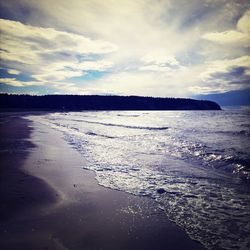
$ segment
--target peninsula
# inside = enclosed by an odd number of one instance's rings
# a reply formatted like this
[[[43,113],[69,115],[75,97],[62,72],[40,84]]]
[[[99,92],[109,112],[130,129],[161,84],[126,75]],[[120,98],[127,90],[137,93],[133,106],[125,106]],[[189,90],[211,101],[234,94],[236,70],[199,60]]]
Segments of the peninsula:
[[[50,95],[36,96],[28,95],[6,94],[0,94],[0,109],[16,109],[39,110],[66,110],[70,111],[91,110],[221,110],[220,106],[216,103],[212,101],[188,99],[186,98],[166,98],[152,97],[130,96],[112,96],[90,95]]]

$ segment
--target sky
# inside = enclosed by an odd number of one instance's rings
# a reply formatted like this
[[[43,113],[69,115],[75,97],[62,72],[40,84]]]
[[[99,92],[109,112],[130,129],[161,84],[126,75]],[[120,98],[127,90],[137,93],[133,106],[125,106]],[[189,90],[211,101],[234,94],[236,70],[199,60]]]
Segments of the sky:
[[[52,94],[78,94],[131,95],[169,97],[188,97],[238,91],[248,91],[250,86],[250,3],[246,0],[104,0],[41,0],[9,0],[0,2],[0,93],[22,93],[35,95]]]

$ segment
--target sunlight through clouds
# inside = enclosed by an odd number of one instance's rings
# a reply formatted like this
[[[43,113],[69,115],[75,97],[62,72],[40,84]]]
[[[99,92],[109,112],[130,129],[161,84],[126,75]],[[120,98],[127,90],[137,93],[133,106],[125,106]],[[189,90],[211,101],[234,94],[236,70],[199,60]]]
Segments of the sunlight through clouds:
[[[118,1],[112,0],[102,1],[98,0],[88,1],[76,0],[72,1],[60,0],[56,1],[48,0],[41,1],[29,0],[15,0],[8,2],[1,2],[2,13],[1,20],[1,86],[13,86],[10,90],[15,91],[14,86],[23,92],[31,90],[24,86],[40,85],[46,86],[48,93],[94,93],[128,95],[172,96],[191,96],[197,94],[220,92],[249,88],[249,78],[250,64],[244,61],[249,54],[250,35],[249,30],[250,17],[249,3],[245,0],[193,0],[189,1],[179,0],[140,0]]]

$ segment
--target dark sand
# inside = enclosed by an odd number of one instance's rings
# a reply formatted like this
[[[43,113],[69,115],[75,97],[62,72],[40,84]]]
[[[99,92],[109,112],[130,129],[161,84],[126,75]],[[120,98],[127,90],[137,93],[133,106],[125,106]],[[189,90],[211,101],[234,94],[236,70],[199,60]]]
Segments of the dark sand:
[[[74,250],[101,249],[110,250],[129,249],[155,250],[162,249],[173,250],[192,249],[190,250],[204,249],[202,245],[190,239],[186,233],[168,220],[164,212],[158,209],[157,205],[150,199],[146,197],[138,197],[122,192],[109,189],[99,186],[94,178],[94,173],[83,169],[85,163],[83,157],[63,140],[60,133],[45,126],[23,119],[24,114],[6,113],[1,115],[0,144],[0,250],[31,250],[47,249]]]

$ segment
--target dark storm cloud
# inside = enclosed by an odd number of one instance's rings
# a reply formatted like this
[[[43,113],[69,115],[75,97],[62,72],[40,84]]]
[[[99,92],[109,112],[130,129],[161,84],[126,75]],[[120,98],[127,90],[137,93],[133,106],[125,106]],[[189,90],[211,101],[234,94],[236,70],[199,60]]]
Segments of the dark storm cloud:
[[[211,75],[212,78],[216,80],[217,79],[223,80],[229,83],[246,85],[250,84],[250,77],[249,73],[250,71],[250,67],[239,67],[235,66],[231,68],[230,68],[228,72],[218,72]]]

